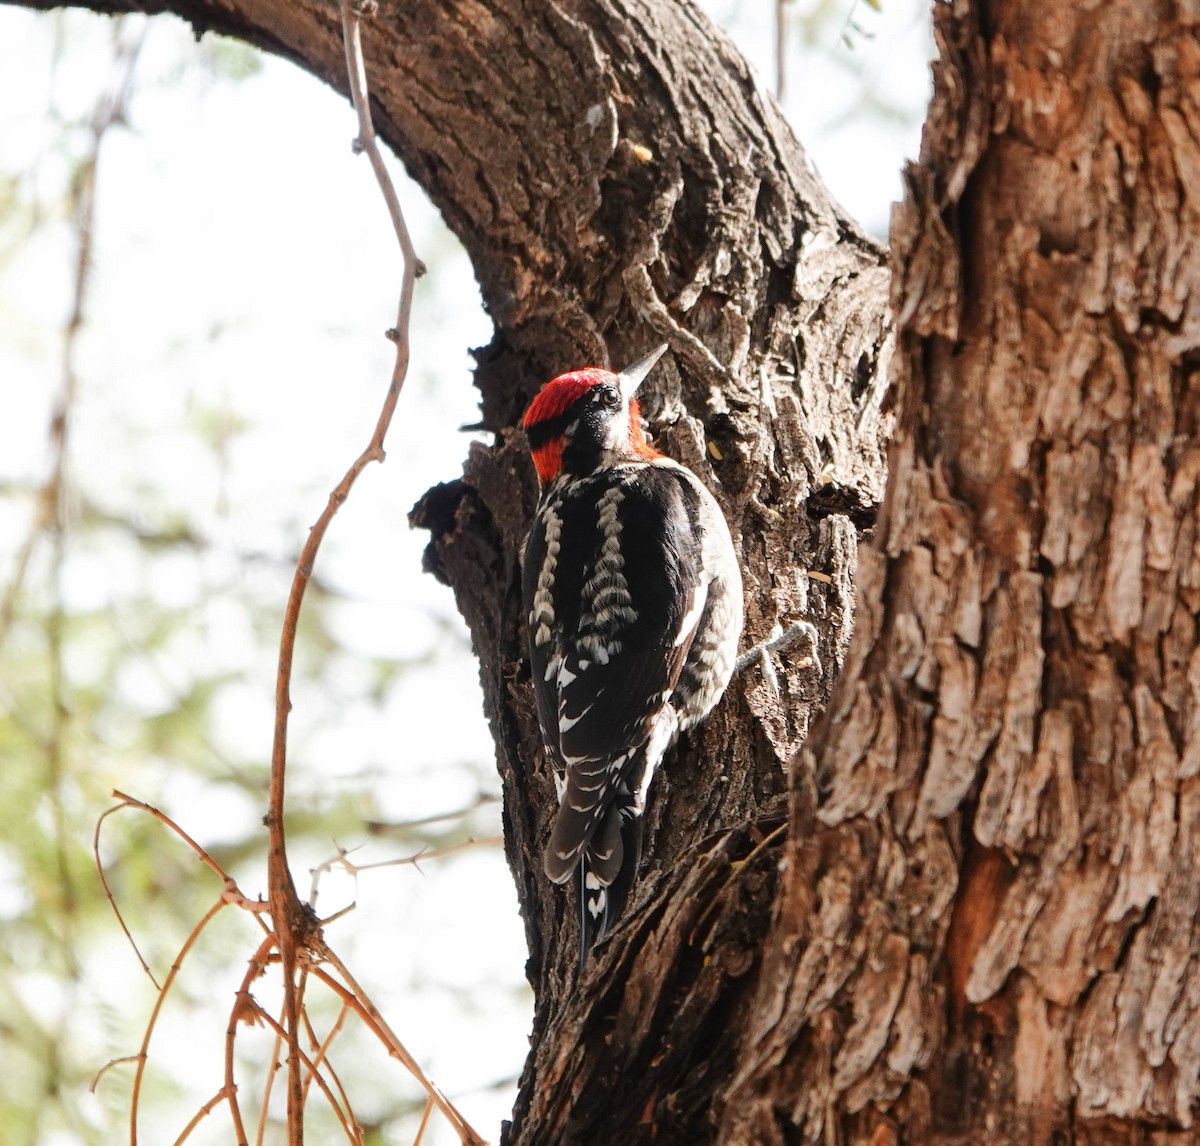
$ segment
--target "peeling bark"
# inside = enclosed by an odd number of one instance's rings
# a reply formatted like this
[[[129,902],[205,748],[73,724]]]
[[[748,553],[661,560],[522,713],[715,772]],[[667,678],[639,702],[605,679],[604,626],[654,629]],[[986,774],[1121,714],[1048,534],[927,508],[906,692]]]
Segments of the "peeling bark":
[[[937,5],[939,59],[923,150],[894,216],[891,264],[828,199],[791,134],[724,39],[689,6],[655,0],[455,4],[385,2],[365,38],[378,127],[467,245],[497,331],[476,372],[492,448],[475,447],[460,478],[428,493],[414,518],[432,532],[428,568],[452,585],[475,642],[504,785],[507,852],[524,910],[537,1005],[533,1043],[508,1143],[1192,1143],[1200,1071],[1200,834],[1200,512],[1200,46],[1196,0],[1109,0],[1073,5],[967,0]],[[653,380],[646,409],[660,445],[704,475],[726,508],[745,563],[749,639],[803,616],[821,629],[819,674],[795,664],[748,672],[709,721],[669,759],[648,814],[647,867],[628,917],[578,977],[571,903],[541,877],[539,858],[554,797],[537,736],[519,613],[517,556],[536,486],[515,425],[542,380],[581,361],[625,361],[660,339],[674,352]],[[289,57],[340,88],[336,9],[319,0],[150,3]],[[858,548],[883,490],[889,282],[898,336],[888,487],[872,542]]]

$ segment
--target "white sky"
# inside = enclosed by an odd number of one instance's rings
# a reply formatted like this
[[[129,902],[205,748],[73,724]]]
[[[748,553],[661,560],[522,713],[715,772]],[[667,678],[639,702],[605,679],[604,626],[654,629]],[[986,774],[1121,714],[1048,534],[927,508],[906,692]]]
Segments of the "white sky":
[[[267,59],[260,74],[234,85],[179,71],[191,33],[166,22],[153,26],[141,64],[130,130],[111,134],[103,158],[95,273],[80,357],[81,392],[73,423],[72,476],[94,501],[152,524],[182,514],[215,544],[203,558],[146,576],[130,555],[112,551],[76,555],[65,590],[73,607],[109,608],[120,627],[129,596],[143,591],[182,609],[228,578],[283,604],[290,572],[241,559],[246,552],[292,552],[373,426],[393,355],[381,332],[394,321],[399,259],[367,161],[351,154],[353,115],[335,93],[282,61]],[[490,338],[468,262],[417,190],[397,175],[416,246],[434,272],[417,286],[411,378],[389,440],[387,465],[369,468],[333,525],[318,571],[346,595],[334,616],[347,656],[339,671],[346,696],[294,694],[292,791],[311,794],[349,774],[377,771],[374,815],[403,820],[469,804],[481,786],[498,789],[472,661],[448,592],[419,570],[425,536],[407,531],[406,512],[427,487],[457,475],[467,440],[457,427],[476,418],[467,349]],[[359,908],[329,934],[412,1051],[479,1130],[495,1140],[516,1089],[488,1085],[518,1075],[527,1048],[528,1002],[520,997],[525,953],[512,884],[498,849],[432,865],[425,876],[408,867],[324,883],[322,913],[355,897]],[[904,156],[914,156],[928,84],[928,38],[921,0],[884,0],[881,15],[858,3],[853,51],[838,42],[851,6],[826,4],[818,41],[791,52],[785,110],[837,197],[867,228],[882,236]],[[42,479],[47,467],[46,426],[59,377],[58,338],[69,303],[73,254],[68,227],[52,222],[0,271],[0,483]],[[0,173],[35,172],[39,189],[53,200],[68,177],[47,118],[51,101],[66,119],[85,115],[108,78],[105,22],[71,19],[71,48],[51,83],[51,17],[0,7]],[[143,707],[169,703],[198,659],[245,675],[220,701],[221,748],[234,759],[265,758],[270,748],[274,654],[255,641],[254,624],[279,627],[274,616],[251,618],[219,601],[203,606],[175,649],[135,656],[120,685]],[[156,774],[163,804],[205,843],[237,836],[262,813],[164,761]],[[768,4],[712,0],[707,5],[770,82],[773,54]],[[361,674],[354,652],[367,656],[431,658],[382,709],[352,697]],[[117,935],[87,968],[95,993],[153,1000]],[[195,442],[195,419],[233,413],[250,428],[232,441],[222,468]],[[181,1067],[215,1061],[202,1036],[221,1040],[225,1003],[178,1033]],[[0,590],[30,518],[28,501],[0,499]],[[103,1047],[103,1021],[84,1015],[83,1046]],[[864,105],[863,88],[900,113],[890,121]],[[293,857],[301,881],[330,850]],[[27,994],[46,1001],[52,986],[31,978]],[[363,858],[385,858],[388,848],[375,844]],[[380,1086],[400,1073],[384,1063]],[[455,1141],[442,1129],[428,1143]],[[797,15],[818,6],[795,0]]]

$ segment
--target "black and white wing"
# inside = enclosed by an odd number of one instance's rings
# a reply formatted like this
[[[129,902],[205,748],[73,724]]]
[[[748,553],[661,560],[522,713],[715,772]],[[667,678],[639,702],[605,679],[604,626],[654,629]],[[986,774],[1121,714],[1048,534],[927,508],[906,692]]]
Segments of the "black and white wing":
[[[545,871],[554,882],[564,882],[576,868],[618,797],[640,813],[648,774],[678,730],[678,716],[668,703],[688,652],[708,587],[702,576],[697,492],[675,467],[642,465],[615,469],[550,490],[540,506],[525,555],[524,588],[534,685],[544,740],[564,778],[558,815],[545,856]],[[622,866],[620,835],[607,823],[588,859],[592,877],[607,887]]]

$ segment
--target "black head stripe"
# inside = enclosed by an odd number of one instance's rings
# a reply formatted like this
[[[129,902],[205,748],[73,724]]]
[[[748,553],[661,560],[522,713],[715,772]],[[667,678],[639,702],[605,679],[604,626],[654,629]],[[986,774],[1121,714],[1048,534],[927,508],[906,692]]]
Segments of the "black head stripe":
[[[525,431],[529,449],[534,450],[559,437],[578,437],[583,439],[573,444],[590,454],[598,448],[604,437],[604,425],[621,402],[613,386],[597,385],[583,394],[562,413],[527,426]]]
[[[577,416],[579,403],[577,402],[570,408],[557,416],[537,422],[525,429],[528,446],[532,450],[536,450],[553,440],[564,435],[568,427]]]

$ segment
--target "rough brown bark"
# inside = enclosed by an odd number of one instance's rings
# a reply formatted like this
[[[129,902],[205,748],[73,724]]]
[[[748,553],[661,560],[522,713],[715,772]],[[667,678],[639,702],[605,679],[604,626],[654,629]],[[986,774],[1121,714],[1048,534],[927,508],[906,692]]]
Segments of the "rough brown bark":
[[[792,800],[791,843],[754,1010],[753,1046],[726,1111],[724,1142],[817,1140],[833,1118],[852,1142],[1192,1142],[1200,1058],[1200,961],[1197,956],[1200,730],[1200,538],[1196,532],[1200,385],[1200,64],[1196,5],[1132,2],[1074,5],[956,3],[938,10],[940,60],[922,155],[893,223],[893,304],[899,317],[898,422],[877,542],[860,564],[858,629],[826,723],[805,747]]]
[[[828,200],[792,137],[721,36],[687,6],[662,0],[383,5],[365,40],[378,126],[469,248],[498,332],[476,375],[495,447],[474,450],[462,478],[428,494],[416,516],[433,533],[429,567],[452,584],[475,641],[504,784],[507,849],[524,909],[537,1007],[532,1051],[508,1139],[514,1143],[718,1142],[1191,1142],[1200,1055],[1200,960],[1196,959],[1200,557],[1196,493],[1200,399],[1200,57],[1195,0],[1118,0],[1072,5],[957,0],[937,10],[941,55],[923,153],[894,221],[892,299],[902,336],[895,374],[898,418],[885,511],[857,574],[858,626],[828,715],[789,771],[847,651],[857,539],[881,491],[882,391],[888,332],[881,254]],[[552,788],[540,755],[519,626],[516,558],[535,488],[515,423],[542,379],[580,361],[621,360],[663,338],[675,351],[650,390],[649,418],[661,444],[711,481],[743,543],[750,638],[803,615],[821,627],[821,673],[781,665],[774,683],[755,668],[668,766],[650,810],[649,867],[629,918],[577,980],[571,905],[539,875]],[[281,53],[341,87],[336,9],[319,0],[180,0],[150,4]]]
[[[879,361],[884,344],[884,272],[878,252],[825,199],[790,135],[718,35],[684,7],[658,4],[636,9],[637,18],[622,24],[602,6],[576,5],[570,37],[557,28],[562,16],[545,9],[546,37],[530,11],[521,32],[542,66],[529,71],[541,105],[546,74],[588,77],[581,95],[554,115],[569,130],[603,115],[604,143],[592,158],[581,153],[578,136],[555,137],[545,124],[520,124],[544,157],[537,178],[560,181],[563,155],[589,160],[590,169],[572,171],[555,211],[569,217],[569,227],[521,218],[506,273],[527,284],[531,263],[548,273],[500,323],[504,341],[528,349],[535,367],[518,375],[489,354],[480,361],[485,413],[502,410],[498,448],[474,452],[461,481],[426,498],[415,519],[435,533],[429,563],[453,585],[479,651],[506,795],[506,838],[525,913],[536,999],[534,1042],[508,1140],[553,1143],[712,1137],[715,1101],[736,1060],[758,942],[770,904],[779,840],[754,853],[764,829],[727,830],[779,812],[785,767],[829,687],[848,634],[856,537],[846,509],[869,515],[882,478]],[[765,637],[775,621],[811,615],[823,625],[825,675],[781,669],[776,687],[756,669],[668,768],[650,810],[646,870],[629,924],[577,980],[574,899],[545,883],[539,859],[554,798],[534,718],[517,597],[519,552],[535,492],[523,442],[509,428],[540,381],[571,363],[631,356],[660,337],[673,344],[673,364],[654,380],[649,417],[663,447],[712,479],[744,549],[751,634]],[[518,172],[503,201],[523,202],[533,176]],[[533,87],[515,100],[535,102]],[[810,581],[810,568],[831,579]]]

